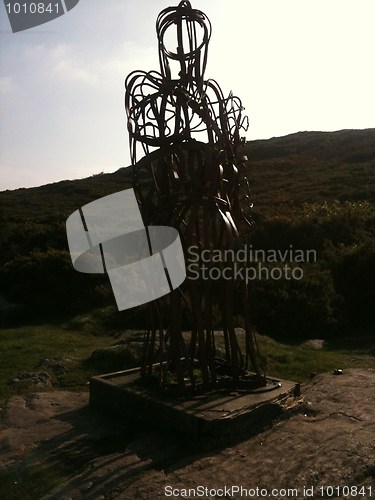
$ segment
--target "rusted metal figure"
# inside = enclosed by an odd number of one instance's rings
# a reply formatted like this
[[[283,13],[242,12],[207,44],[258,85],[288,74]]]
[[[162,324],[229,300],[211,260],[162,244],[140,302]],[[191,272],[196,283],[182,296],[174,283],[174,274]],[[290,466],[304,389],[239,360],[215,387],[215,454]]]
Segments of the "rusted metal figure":
[[[159,52],[160,72],[133,71],[127,78],[125,99],[133,173],[133,185],[141,210],[145,225],[169,225],[178,229],[184,250],[188,276],[183,286],[171,293],[166,300],[160,299],[151,304],[142,365],[142,376],[146,378],[156,374],[162,387],[173,385],[182,390],[208,390],[219,386],[223,381],[230,386],[237,386],[251,380],[251,386],[266,384],[250,319],[248,290],[244,282],[237,282],[233,279],[207,280],[189,275],[191,249],[200,256],[203,250],[238,250],[243,247],[238,228],[242,213],[239,201],[239,185],[248,183],[243,174],[245,158],[239,156],[237,150],[243,141],[239,134],[249,126],[239,98],[232,95],[225,99],[217,81],[204,79],[211,28],[210,22],[204,13],[191,7],[190,1],[181,1],[178,6],[166,8],[159,14],[156,24]],[[241,350],[234,325],[234,300],[241,302],[245,326]],[[189,323],[189,333],[183,333],[182,318],[185,314]],[[220,324],[220,331],[214,334],[215,320]],[[227,266],[234,262],[220,264]]]

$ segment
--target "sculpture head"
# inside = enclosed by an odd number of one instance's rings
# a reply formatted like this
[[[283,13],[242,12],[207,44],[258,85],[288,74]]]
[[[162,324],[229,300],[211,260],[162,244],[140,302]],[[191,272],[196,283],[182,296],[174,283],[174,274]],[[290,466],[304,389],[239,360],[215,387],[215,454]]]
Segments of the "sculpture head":
[[[208,45],[211,34],[211,23],[204,13],[198,10],[192,8],[189,1],[184,0],[180,2],[178,6],[166,8],[159,14],[156,25],[159,47],[159,56],[161,72],[166,79],[175,79],[179,78],[188,80],[192,78],[198,82],[203,79],[204,72],[206,66]]]

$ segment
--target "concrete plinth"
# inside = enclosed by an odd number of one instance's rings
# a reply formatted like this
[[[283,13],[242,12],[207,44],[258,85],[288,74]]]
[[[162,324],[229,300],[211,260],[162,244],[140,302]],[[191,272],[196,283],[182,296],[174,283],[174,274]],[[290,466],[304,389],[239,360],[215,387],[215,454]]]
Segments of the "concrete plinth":
[[[296,404],[296,395],[299,389],[298,384],[284,380],[267,379],[267,385],[251,391],[237,391],[219,390],[189,397],[166,397],[141,383],[139,368],[92,377],[90,384],[90,406],[117,416],[126,416],[139,419],[152,426],[156,425],[165,428],[170,428],[186,432],[193,438],[230,436],[248,431],[253,432],[270,423],[287,409]]]

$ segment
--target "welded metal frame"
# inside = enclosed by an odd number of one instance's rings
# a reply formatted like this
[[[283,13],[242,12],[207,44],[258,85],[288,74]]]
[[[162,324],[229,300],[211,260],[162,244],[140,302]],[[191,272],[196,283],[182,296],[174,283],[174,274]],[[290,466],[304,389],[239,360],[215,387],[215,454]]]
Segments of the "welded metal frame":
[[[244,218],[240,205],[239,192],[240,185],[248,186],[245,171],[246,157],[241,157],[237,150],[244,140],[241,135],[248,127],[248,118],[244,115],[241,100],[231,94],[226,99],[217,81],[204,79],[211,28],[210,21],[203,12],[192,8],[189,1],[181,1],[178,6],[164,9],[157,18],[156,27],[158,41],[160,72],[133,71],[126,79],[125,101],[133,172],[133,184],[145,225],[169,225],[178,229],[184,250],[188,274],[184,285],[169,295],[150,304],[141,373],[146,380],[157,376],[161,387],[176,387],[180,390],[207,390],[218,387],[222,381],[233,387],[250,380],[253,387],[266,384],[250,316],[249,292],[245,283],[223,278],[219,281],[194,279],[189,275],[189,248],[195,247],[198,255],[205,249],[238,250],[244,247],[239,232],[239,221]],[[234,322],[234,301],[241,301],[245,328],[244,348],[240,348]],[[182,333],[182,314],[189,315],[189,333]],[[214,334],[215,317],[220,316],[221,332]],[[222,340],[222,349],[216,347],[218,339]],[[168,47],[174,40],[178,49]]]

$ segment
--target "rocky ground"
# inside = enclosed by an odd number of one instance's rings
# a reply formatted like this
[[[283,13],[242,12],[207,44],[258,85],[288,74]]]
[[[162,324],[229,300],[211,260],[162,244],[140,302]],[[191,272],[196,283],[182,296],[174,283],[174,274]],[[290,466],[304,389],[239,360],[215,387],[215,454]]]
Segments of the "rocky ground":
[[[165,430],[147,429],[138,422],[109,419],[92,411],[88,406],[88,394],[67,392],[38,392],[27,397],[14,395],[0,410],[0,465],[3,476],[15,478],[9,485],[9,498],[40,498],[30,491],[22,491],[22,477],[30,471],[42,471],[41,478],[58,473],[62,480],[42,498],[55,499],[157,499],[179,494],[183,498],[195,496],[186,489],[202,487],[195,492],[204,494],[198,498],[242,498],[235,490],[220,491],[226,486],[246,487],[248,498],[260,498],[266,495],[272,498],[370,498],[370,486],[375,499],[375,370],[348,370],[339,375],[329,374],[318,375],[308,384],[302,387],[304,403],[299,412],[254,436],[232,442],[218,449],[203,450],[182,435]],[[323,495],[320,486],[353,487],[351,497],[345,489],[326,490]]]

